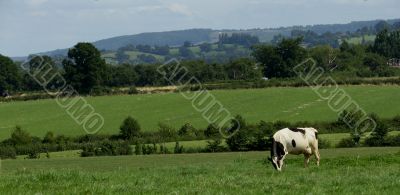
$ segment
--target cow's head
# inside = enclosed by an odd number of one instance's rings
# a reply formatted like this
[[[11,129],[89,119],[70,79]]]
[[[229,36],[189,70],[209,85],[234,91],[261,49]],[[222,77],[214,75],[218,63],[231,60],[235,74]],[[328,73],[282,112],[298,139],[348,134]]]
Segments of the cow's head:
[[[271,151],[271,155],[268,159],[272,164],[272,165],[276,170],[281,171],[283,163],[282,164],[282,159],[283,159],[285,155],[283,143],[282,145],[281,143],[276,141],[273,139],[270,151]]]
[[[268,156],[268,160],[271,162],[272,166],[276,169],[275,170],[281,171],[281,165],[280,167],[279,161],[277,157],[271,157],[273,158],[269,157]]]

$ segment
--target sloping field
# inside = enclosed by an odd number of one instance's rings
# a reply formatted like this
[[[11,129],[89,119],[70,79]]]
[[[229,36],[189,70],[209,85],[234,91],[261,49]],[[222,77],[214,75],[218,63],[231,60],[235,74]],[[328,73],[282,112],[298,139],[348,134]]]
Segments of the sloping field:
[[[215,96],[233,115],[240,114],[252,124],[261,120],[271,121],[275,120],[300,121],[331,121],[337,119],[337,113],[331,111],[326,101],[320,100],[316,94],[309,88],[268,88],[262,89],[220,90],[211,91]],[[85,98],[105,120],[104,126],[99,133],[116,133],[123,119],[129,115],[135,117],[145,131],[153,131],[157,129],[157,123],[162,122],[177,127],[189,122],[198,127],[204,127],[208,124],[192,106],[191,102],[182,97],[179,93],[163,93],[159,94],[89,97]],[[86,133],[83,129],[72,120],[66,112],[58,106],[55,100],[48,99],[35,101],[0,103],[0,140],[8,137],[13,127],[17,125],[37,136],[42,136],[48,131],[52,131],[57,134],[74,135]],[[368,112],[374,112],[383,117],[391,117],[400,114],[400,86],[348,86],[342,88]]]

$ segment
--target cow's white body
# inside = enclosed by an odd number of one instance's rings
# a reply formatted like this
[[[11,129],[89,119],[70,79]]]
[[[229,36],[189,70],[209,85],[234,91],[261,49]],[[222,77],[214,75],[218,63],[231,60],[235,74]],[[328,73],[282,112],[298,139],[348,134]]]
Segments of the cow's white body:
[[[315,154],[317,161],[317,165],[319,165],[319,161],[320,157],[318,149],[318,140],[317,135],[318,131],[313,128],[285,128],[276,132],[273,136],[273,140],[271,150],[271,160],[275,168],[280,171],[283,165],[283,161],[287,154],[296,154],[294,155],[304,154],[305,158],[304,166],[307,166],[311,155]]]

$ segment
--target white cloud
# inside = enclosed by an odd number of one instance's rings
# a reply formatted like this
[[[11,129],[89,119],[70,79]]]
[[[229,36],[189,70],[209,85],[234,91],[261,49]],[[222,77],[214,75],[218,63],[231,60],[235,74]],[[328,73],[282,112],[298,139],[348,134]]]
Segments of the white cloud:
[[[180,14],[187,16],[192,16],[193,14],[186,5],[175,3],[173,4],[171,4],[167,6],[168,10],[170,10],[172,12]]]

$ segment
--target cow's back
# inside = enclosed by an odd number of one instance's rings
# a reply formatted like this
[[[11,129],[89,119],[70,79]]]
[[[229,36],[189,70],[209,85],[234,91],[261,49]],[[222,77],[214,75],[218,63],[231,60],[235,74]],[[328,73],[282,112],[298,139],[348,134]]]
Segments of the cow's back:
[[[286,152],[293,154],[311,153],[311,147],[314,143],[316,140],[316,134],[317,130],[313,128],[297,128],[305,131],[295,131],[288,128],[284,129],[280,130],[274,135],[274,139],[279,142],[283,144],[286,150]]]

